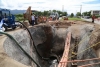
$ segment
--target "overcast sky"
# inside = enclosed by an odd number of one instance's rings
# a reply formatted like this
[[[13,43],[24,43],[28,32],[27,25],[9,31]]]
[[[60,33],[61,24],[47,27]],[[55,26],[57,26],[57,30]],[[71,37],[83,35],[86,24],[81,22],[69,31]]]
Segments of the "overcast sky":
[[[64,11],[67,11],[69,13],[73,13],[71,12],[75,13],[80,11],[80,5],[82,5],[82,12],[86,11],[95,10],[100,10],[100,0],[0,0],[0,8],[5,8],[13,10],[13,9],[17,9],[24,10],[22,9],[26,10],[30,5],[32,8],[32,10],[38,10],[42,11],[47,10],[53,10],[53,9],[57,10],[61,10],[62,12],[62,4],[63,6]]]

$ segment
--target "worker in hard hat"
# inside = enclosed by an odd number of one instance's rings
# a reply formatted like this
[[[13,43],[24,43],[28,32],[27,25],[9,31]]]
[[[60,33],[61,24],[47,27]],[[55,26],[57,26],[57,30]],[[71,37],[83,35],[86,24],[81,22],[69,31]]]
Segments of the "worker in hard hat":
[[[92,23],[94,23],[94,19],[96,18],[94,14],[92,16]]]
[[[38,16],[35,16],[35,23],[37,26],[37,22]]]

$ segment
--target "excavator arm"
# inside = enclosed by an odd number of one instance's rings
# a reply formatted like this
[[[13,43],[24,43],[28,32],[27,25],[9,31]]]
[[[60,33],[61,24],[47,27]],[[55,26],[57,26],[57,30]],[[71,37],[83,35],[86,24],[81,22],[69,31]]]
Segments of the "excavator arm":
[[[23,13],[24,18],[24,22],[26,20],[28,20],[30,24],[31,22],[31,16],[32,12],[31,7],[30,5],[24,14]],[[45,18],[42,16],[38,16],[37,22],[40,23],[45,23],[46,21],[46,16]]]
[[[32,10],[31,12],[31,7],[30,5],[24,14],[23,13],[24,17],[24,21],[27,20],[30,22],[31,22],[31,18]]]

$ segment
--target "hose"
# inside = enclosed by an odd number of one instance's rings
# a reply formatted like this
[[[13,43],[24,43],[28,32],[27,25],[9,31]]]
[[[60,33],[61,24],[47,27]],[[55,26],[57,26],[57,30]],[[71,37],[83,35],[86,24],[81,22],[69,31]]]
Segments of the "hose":
[[[21,23],[23,22],[17,21],[15,22],[18,22],[24,26],[24,29],[25,27],[28,32],[33,42],[33,45],[36,51],[36,52],[41,59],[45,60],[49,60],[49,58],[45,58],[41,56],[36,47],[34,43],[34,41],[30,31],[29,30],[25,25],[26,24]]]
[[[10,34],[2,32],[0,32],[0,34],[3,34],[7,36],[13,40],[17,45],[28,57],[39,67],[42,67],[29,55],[19,44],[13,37],[13,36],[10,35]]]

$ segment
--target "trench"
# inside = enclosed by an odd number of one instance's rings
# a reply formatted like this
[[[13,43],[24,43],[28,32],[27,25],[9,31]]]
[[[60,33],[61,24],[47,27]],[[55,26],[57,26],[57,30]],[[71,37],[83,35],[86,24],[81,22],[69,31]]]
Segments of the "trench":
[[[64,41],[66,36],[66,32],[67,33],[65,28],[53,28],[52,26],[46,25],[44,25],[40,26],[42,25],[34,27],[29,28],[29,29],[34,40],[34,43],[40,55],[45,58],[49,58],[49,60],[44,60],[40,58],[36,52],[36,51],[33,46],[32,50],[33,49],[32,53],[30,52],[31,48],[30,49],[31,45],[30,47],[31,42],[30,37],[26,30],[25,29],[21,30],[19,30],[13,33],[12,35],[18,42],[23,49],[30,55],[32,54],[32,56],[38,64],[42,66],[43,67],[51,67],[53,62],[55,61],[57,64],[57,60],[59,60],[59,57],[57,56],[61,56],[63,54],[64,46]],[[4,49],[8,56],[19,62],[28,66],[31,66],[31,62],[29,58],[24,54],[16,44],[16,43],[13,42],[13,40],[11,40],[8,36],[5,41],[3,47],[4,45]],[[61,33],[59,32],[64,31]],[[60,49],[58,48],[61,47]]]
[[[40,62],[41,66],[46,67],[54,67],[52,65],[54,64],[52,63],[57,63],[57,61],[58,61],[60,56],[62,56],[64,49],[64,45],[65,39],[67,32],[66,28],[52,28],[54,27],[47,25],[46,25],[42,26],[43,27],[39,26],[37,27],[39,28],[34,30],[38,32],[33,32],[33,29],[30,30],[32,33],[35,44],[37,47],[38,51],[41,56],[45,58],[49,58],[50,59],[46,61],[44,60],[39,59],[42,60]]]
[[[36,25],[38,26],[30,27],[29,29],[34,40],[34,45],[35,45],[37,49],[38,53],[37,54],[36,50],[29,44],[32,44],[30,38],[29,34],[28,33],[25,29],[19,30],[12,34],[12,35],[18,42],[23,49],[31,56],[32,56],[33,59],[42,67],[55,67],[53,66],[57,65],[63,54],[65,42],[65,39],[68,32],[71,32],[72,34],[71,41],[71,45],[70,49],[74,48],[73,49],[73,50],[69,52],[69,57],[74,55],[74,57],[73,57],[68,60],[75,60],[80,59],[78,60],[93,58],[97,57],[93,49],[92,48],[90,49],[86,52],[84,52],[80,54],[75,55],[73,54],[75,53],[79,53],[80,51],[85,49],[89,46],[88,43],[90,39],[90,37],[87,37],[84,42],[79,45],[76,47],[75,47],[85,36],[89,36],[92,32],[91,32],[93,29],[93,27],[84,25],[83,26],[79,26],[78,28],[78,26],[74,27],[73,26],[63,27],[56,27],[49,25]],[[4,46],[4,49],[8,56],[21,63],[28,66],[31,66],[31,62],[32,63],[30,59],[21,51],[17,45],[14,44],[17,44],[13,42],[10,38],[6,38],[6,39],[3,46]],[[97,62],[99,61],[90,61],[92,62],[80,63],[81,62],[77,63],[68,63],[68,67],[76,67],[83,64]],[[46,60],[40,58],[38,54],[39,53],[42,56],[40,57],[46,58],[50,58]],[[33,62],[33,66],[36,67],[38,67],[34,64]],[[95,67],[99,67],[97,64]],[[32,49],[32,53],[31,51]],[[73,51],[74,53],[72,53]]]

